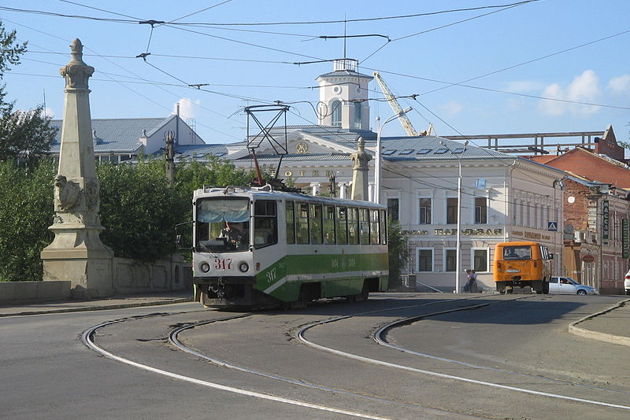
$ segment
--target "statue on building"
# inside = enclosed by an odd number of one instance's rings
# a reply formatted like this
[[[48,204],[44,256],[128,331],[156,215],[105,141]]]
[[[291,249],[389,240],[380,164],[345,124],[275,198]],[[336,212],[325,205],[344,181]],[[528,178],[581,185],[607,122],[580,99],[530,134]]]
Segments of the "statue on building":
[[[350,156],[353,162],[353,174],[351,200],[360,200],[364,201],[368,200],[368,163],[372,158],[365,150],[365,140],[360,136],[357,141],[357,151]]]

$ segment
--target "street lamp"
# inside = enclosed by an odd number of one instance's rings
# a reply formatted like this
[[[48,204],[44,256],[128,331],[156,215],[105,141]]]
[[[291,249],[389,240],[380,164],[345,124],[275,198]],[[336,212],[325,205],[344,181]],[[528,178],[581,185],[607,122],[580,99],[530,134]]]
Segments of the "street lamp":
[[[461,229],[461,196],[462,190],[461,186],[462,182],[462,172],[461,159],[458,153],[457,157],[458,167],[458,177],[457,190],[458,194],[457,199],[458,199],[457,206],[457,221],[456,244],[456,257],[455,280],[455,293],[460,294],[460,280],[461,258],[461,243],[460,239]],[[448,147],[444,141],[440,140],[439,143],[453,154],[453,150]],[[464,147],[461,153],[465,152],[468,141],[467,139],[464,143]]]
[[[376,203],[380,203],[381,172],[381,133],[384,126],[388,123],[396,119],[412,110],[413,108],[409,107],[390,117],[381,125],[380,122],[380,117],[377,117],[377,122],[379,125],[377,133],[376,151],[375,174],[375,189],[373,197],[373,201]]]

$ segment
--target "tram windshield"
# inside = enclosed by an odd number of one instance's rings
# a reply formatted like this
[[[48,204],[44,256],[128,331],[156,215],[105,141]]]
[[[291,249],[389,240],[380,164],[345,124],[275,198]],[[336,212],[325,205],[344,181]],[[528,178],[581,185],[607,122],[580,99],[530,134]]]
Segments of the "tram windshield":
[[[249,247],[249,228],[250,207],[248,198],[209,198],[197,200],[195,231],[195,247],[198,252],[224,252],[247,251]]]

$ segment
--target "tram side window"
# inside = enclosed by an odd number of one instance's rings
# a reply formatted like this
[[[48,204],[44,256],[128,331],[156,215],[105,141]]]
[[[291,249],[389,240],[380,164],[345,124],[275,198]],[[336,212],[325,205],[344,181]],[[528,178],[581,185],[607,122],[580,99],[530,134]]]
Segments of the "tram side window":
[[[332,206],[324,206],[324,211],[323,215],[324,219],[323,223],[324,235],[324,244],[335,244],[335,208]]]
[[[294,202],[288,200],[285,207],[286,213],[286,240],[288,244],[295,244],[295,221],[294,206]]]
[[[337,224],[336,222],[337,230],[337,244],[348,244],[347,214],[347,208],[343,207],[337,207]]]
[[[310,204],[311,223],[310,236],[310,244],[322,244],[322,206],[315,204]]]
[[[359,244],[358,218],[358,208],[348,208],[348,244]]]
[[[370,244],[379,244],[379,210],[369,210],[370,218]]]
[[[370,244],[370,235],[369,230],[370,226],[369,219],[369,210],[363,208],[359,210],[359,224],[360,240],[360,244]]]
[[[383,209],[379,212],[380,214],[380,218],[379,222],[380,226],[379,233],[380,231],[380,243],[383,244],[387,244],[387,232],[386,223],[387,219],[386,217],[386,213]]]
[[[309,208],[308,204],[304,203],[297,203],[296,226],[296,242],[299,244],[309,244],[308,224],[309,226]]]
[[[269,200],[260,200],[255,202],[254,208],[255,212],[254,241],[255,248],[260,248],[277,243],[277,229],[276,206],[276,202]]]

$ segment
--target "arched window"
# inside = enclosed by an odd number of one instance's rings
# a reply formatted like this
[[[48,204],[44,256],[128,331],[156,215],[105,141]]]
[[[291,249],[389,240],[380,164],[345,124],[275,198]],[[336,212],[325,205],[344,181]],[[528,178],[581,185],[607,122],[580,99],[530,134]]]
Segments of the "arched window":
[[[341,101],[340,101],[336,99],[331,102],[331,125],[337,127],[341,127],[342,123],[342,106]]]
[[[356,129],[361,129],[362,127],[361,121],[362,117],[362,103],[360,102],[354,102],[354,111],[353,128]]]

